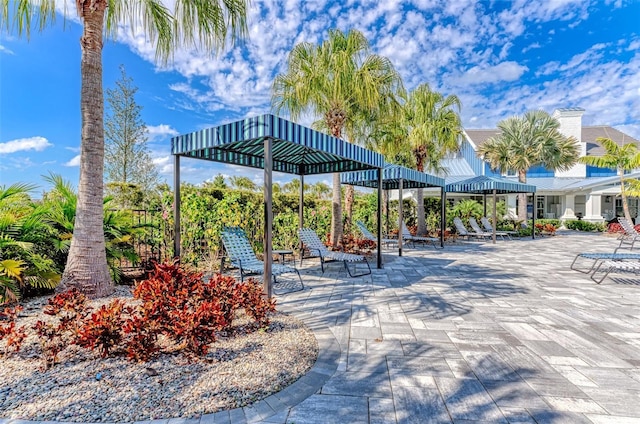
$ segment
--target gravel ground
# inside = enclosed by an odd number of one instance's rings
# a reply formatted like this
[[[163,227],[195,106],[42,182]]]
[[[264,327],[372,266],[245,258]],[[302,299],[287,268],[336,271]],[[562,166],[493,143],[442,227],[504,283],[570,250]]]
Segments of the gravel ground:
[[[108,422],[129,422],[163,418],[188,418],[247,405],[281,390],[306,373],[314,365],[318,351],[317,343],[312,333],[298,320],[286,314],[275,313],[268,329],[226,338],[221,336],[212,346],[207,357],[190,360],[181,354],[164,354],[148,363],[135,363],[121,357],[102,359],[90,351],[72,346],[59,355],[60,363],[45,371],[35,335],[29,335],[20,354],[10,354],[0,357],[0,417],[46,421]],[[47,298],[38,298],[26,303],[18,323],[29,327],[39,320],[51,319],[40,312]],[[119,287],[114,297],[128,298],[128,288]],[[249,322],[243,317],[238,317],[237,326]],[[95,307],[111,299],[90,302]]]

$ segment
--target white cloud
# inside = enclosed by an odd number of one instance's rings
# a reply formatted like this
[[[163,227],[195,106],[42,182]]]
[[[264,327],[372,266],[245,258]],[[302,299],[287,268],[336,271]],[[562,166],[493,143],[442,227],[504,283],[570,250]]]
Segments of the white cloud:
[[[46,138],[39,136],[34,137],[17,139],[2,143],[0,143],[0,154],[8,154],[23,151],[42,151],[47,148],[53,146]]]
[[[0,45],[0,53],[10,54],[11,55],[15,55],[15,53],[13,51],[1,44]]]
[[[81,156],[80,155],[76,155],[70,160],[64,164],[64,166],[69,167],[76,167],[80,166],[80,160]]]
[[[458,78],[458,81],[463,84],[472,84],[493,83],[505,81],[514,81],[519,79],[528,69],[528,68],[513,61],[499,63],[498,65],[485,67],[475,66],[471,68]]]
[[[158,141],[166,139],[175,136],[179,135],[179,132],[167,124],[160,124],[155,126],[151,125],[147,125],[147,129],[148,135],[150,141]]]

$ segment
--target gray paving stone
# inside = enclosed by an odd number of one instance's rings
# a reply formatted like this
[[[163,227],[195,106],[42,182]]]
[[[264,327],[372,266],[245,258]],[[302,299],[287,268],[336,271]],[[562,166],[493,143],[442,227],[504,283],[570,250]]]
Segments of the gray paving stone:
[[[348,372],[337,372],[322,388],[322,394],[335,395],[365,396],[382,397],[391,396],[391,388],[388,372],[375,373],[357,372]]]
[[[428,389],[415,387],[399,387],[394,388],[393,399],[395,405],[397,421],[400,424],[450,424],[452,421],[448,413],[441,395],[437,388]]]
[[[369,398],[369,424],[388,424],[397,422],[394,404],[392,398]]]
[[[496,404],[480,382],[474,379],[461,379],[437,377],[436,382],[449,412],[454,421],[463,420],[469,420],[484,421],[496,423],[505,423],[507,422]]]
[[[292,423],[317,424],[342,424],[346,423],[363,424],[368,424],[368,403],[366,397],[350,396],[322,395],[313,395],[308,398],[292,409],[288,417],[287,422]]]

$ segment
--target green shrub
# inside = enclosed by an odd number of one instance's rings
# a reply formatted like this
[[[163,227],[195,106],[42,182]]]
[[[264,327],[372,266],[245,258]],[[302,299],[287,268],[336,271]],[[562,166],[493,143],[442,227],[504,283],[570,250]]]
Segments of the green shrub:
[[[580,220],[567,220],[564,224],[567,229],[589,232],[603,232],[605,229],[605,225],[602,223],[594,223],[586,221]]]

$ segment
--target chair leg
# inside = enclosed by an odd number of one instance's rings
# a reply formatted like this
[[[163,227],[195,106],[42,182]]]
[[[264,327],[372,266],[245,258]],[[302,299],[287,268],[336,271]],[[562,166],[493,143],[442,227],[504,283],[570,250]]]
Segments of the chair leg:
[[[590,276],[591,279],[597,284],[599,284],[606,278],[613,268],[612,266],[608,266],[601,279],[597,280],[595,277],[604,262],[601,262],[595,270]]]
[[[364,258],[364,261],[368,268],[368,272],[363,273],[359,274],[352,274],[348,266],[348,261],[343,261],[344,263],[344,265],[350,277],[358,277],[371,274],[371,269],[369,264],[366,258]]]

